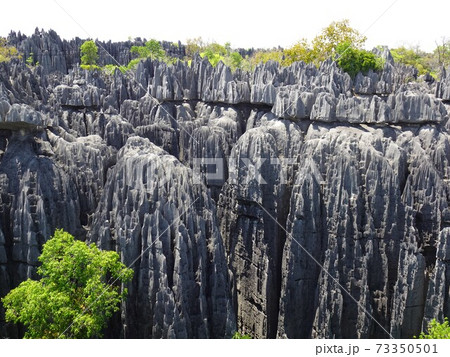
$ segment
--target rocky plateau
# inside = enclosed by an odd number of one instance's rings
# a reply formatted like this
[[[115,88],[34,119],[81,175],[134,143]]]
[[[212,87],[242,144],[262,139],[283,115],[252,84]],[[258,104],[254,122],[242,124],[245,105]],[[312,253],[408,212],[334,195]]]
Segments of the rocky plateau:
[[[11,33],[9,40],[27,58],[31,52],[40,65],[31,67],[20,60],[0,64],[0,298],[26,278],[36,278],[37,259],[44,243],[60,227],[79,238],[118,252],[123,262],[135,270],[128,297],[106,331],[108,338],[229,338],[236,330],[258,338],[407,338],[418,334],[432,318],[450,317],[450,122],[450,69],[443,71],[440,81],[418,77],[414,69],[396,64],[386,49],[382,54],[386,64],[380,73],[358,74],[353,80],[329,59],[318,68],[298,62],[286,68],[269,61],[251,72],[233,71],[221,63],[214,67],[198,56],[190,63],[180,61],[173,65],[151,60],[141,61],[134,72],[108,74],[79,68],[79,39],[64,41],[54,32],[36,31],[32,36]],[[131,58],[128,43],[101,43],[100,63],[109,63],[127,63]],[[23,331],[5,322],[3,309],[0,305],[0,337],[20,337]],[[184,47],[165,43],[165,49],[174,56],[183,57]]]

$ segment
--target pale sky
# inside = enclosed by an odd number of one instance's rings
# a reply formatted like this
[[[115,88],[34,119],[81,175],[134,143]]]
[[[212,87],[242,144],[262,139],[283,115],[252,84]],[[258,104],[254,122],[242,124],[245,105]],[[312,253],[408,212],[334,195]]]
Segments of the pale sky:
[[[45,0],[41,1],[24,0],[20,1],[2,1],[1,7],[0,36],[6,36],[10,30],[20,31],[27,35],[31,35],[36,27],[55,30],[63,39],[70,39],[75,37],[117,41],[127,40],[129,36],[186,43],[186,39],[201,36],[205,41],[228,42],[235,48],[271,48],[279,45],[285,48],[292,45],[302,38],[311,39],[333,21],[338,21],[348,18],[351,26],[364,34],[368,39],[365,46],[368,50],[377,45],[386,45],[392,48],[402,45],[419,46],[424,50],[432,51],[443,36],[450,40],[450,26],[449,22],[450,2],[446,0],[409,1],[405,0],[327,0],[289,1],[285,0],[259,1],[229,0],[224,1],[204,0],[171,0],[145,1],[127,0],[102,2],[91,0]]]

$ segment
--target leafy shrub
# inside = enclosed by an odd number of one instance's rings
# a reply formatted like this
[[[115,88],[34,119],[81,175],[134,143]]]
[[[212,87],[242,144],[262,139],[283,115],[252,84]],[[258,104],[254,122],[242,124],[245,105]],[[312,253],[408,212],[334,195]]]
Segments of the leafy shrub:
[[[339,44],[336,48],[336,55],[335,59],[340,68],[341,68],[353,78],[360,72],[367,73],[371,69],[375,71],[380,71],[383,67],[381,58],[380,58],[373,53],[365,50],[356,48],[351,45],[351,43],[346,42]]]
[[[10,292],[2,300],[6,311],[5,316],[7,321],[23,324],[27,329],[25,338],[81,338],[100,337],[108,319],[119,309],[119,304],[127,295],[127,289],[121,290],[120,284],[128,282],[133,277],[133,271],[122,264],[117,253],[112,251],[100,251],[95,244],[88,245],[83,242],[75,240],[73,236],[61,230],[57,230],[52,238],[44,244],[42,253],[38,260],[43,264],[38,268],[38,274],[43,277],[38,281],[28,279]]]
[[[420,339],[450,339],[450,327],[449,322],[447,316],[444,320],[444,323],[441,324],[434,319],[429,323],[428,328],[428,334],[425,334],[423,331],[419,336]]]

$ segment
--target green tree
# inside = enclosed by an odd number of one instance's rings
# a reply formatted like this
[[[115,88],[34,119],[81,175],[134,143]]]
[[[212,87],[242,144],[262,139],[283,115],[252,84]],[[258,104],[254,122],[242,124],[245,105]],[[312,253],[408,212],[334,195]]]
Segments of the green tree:
[[[152,40],[147,41],[144,46],[132,46],[131,49],[131,53],[137,54],[138,58],[147,58],[156,59],[160,60],[164,58],[166,54],[161,44],[157,41],[153,39],[150,39]]]
[[[83,43],[80,48],[81,52],[81,66],[83,69],[87,69],[92,70],[90,69],[98,68],[96,64],[99,58],[98,52],[98,48],[93,40],[88,40]]]
[[[145,43],[145,47],[148,49],[148,53],[149,53],[147,57],[149,57],[152,59],[163,59],[166,54],[161,44],[157,41],[153,39],[150,40]]]
[[[119,309],[119,304],[126,296],[127,292],[125,288],[121,290],[120,284],[131,280],[134,271],[127,268],[120,262],[118,254],[112,251],[100,251],[95,244],[88,245],[81,241],[75,240],[73,236],[61,230],[57,230],[52,238],[44,244],[42,253],[38,260],[43,264],[38,268],[38,274],[43,277],[38,281],[28,279],[10,292],[2,301],[6,311],[5,316],[7,321],[22,324],[27,328],[25,338],[81,338],[100,337],[108,319]]]
[[[284,65],[289,65],[296,61],[303,61],[307,63],[313,63],[318,66],[327,59],[335,56],[337,47],[340,43],[349,43],[354,48],[360,49],[366,40],[366,37],[361,34],[356,30],[350,27],[348,19],[337,22],[333,22],[328,26],[322,30],[320,34],[315,37],[310,44],[305,38],[292,47],[287,49],[284,51],[285,57]]]
[[[232,69],[236,69],[241,67],[243,60],[243,58],[240,53],[236,52],[231,52],[229,55],[230,61],[230,65]]]
[[[302,39],[292,47],[284,50],[283,55],[284,53],[284,59],[282,63],[283,65],[288,66],[295,62],[302,61],[306,63],[313,63],[316,59],[315,51],[311,47],[306,39]]]
[[[127,65],[128,69],[134,69],[141,60],[147,58],[154,59],[167,62],[170,62],[170,60],[167,56],[161,44],[156,40],[152,39],[147,41],[144,46],[132,46],[130,51],[138,57],[130,61]]]
[[[331,23],[330,25],[323,29],[320,35],[316,36],[312,42],[313,51],[315,51],[315,59],[316,63],[324,61],[330,57],[334,57],[338,45],[342,43],[350,44],[354,48],[361,49],[367,38],[351,27],[347,18],[346,20]]]
[[[442,324],[438,322],[434,319],[429,323],[428,328],[428,332],[426,335],[423,331],[419,336],[420,339],[450,339],[450,327],[449,322],[447,316]]]

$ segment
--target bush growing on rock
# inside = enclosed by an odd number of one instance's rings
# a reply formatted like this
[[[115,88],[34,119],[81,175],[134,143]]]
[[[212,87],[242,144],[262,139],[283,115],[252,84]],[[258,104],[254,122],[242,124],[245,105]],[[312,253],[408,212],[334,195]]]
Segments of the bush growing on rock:
[[[42,253],[38,260],[43,264],[38,268],[38,273],[43,277],[38,281],[29,279],[23,282],[2,299],[3,304],[6,310],[6,321],[23,324],[27,329],[25,338],[83,338],[100,337],[108,319],[119,309],[119,303],[127,296],[127,289],[121,289],[120,284],[128,282],[133,277],[133,271],[122,264],[116,252],[99,250],[94,244],[88,245],[83,242],[75,240],[73,236],[61,230],[57,230],[52,238],[44,244]]]
[[[339,44],[336,48],[336,55],[335,59],[338,65],[347,73],[353,78],[360,72],[367,73],[371,69],[375,71],[382,70],[383,66],[383,62],[381,58],[377,56],[373,53],[365,50],[356,48],[350,43],[346,42]]]

